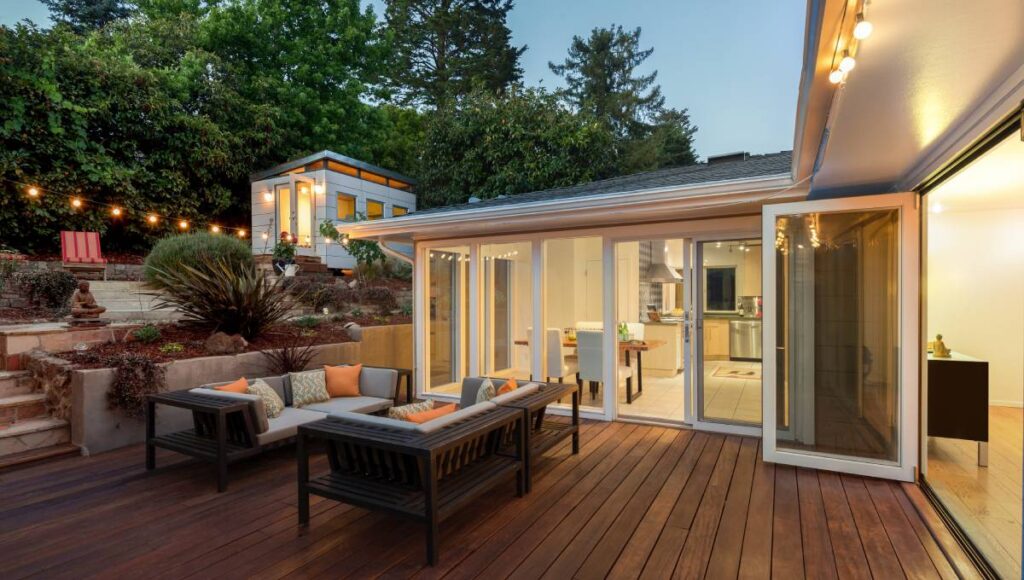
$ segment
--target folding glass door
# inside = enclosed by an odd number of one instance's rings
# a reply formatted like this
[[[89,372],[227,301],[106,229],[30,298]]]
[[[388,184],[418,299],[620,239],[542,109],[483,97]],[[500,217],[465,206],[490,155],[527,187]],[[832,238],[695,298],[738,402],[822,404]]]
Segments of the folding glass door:
[[[766,461],[912,481],[917,460],[918,343],[919,221],[913,193],[883,195],[765,206],[763,217],[764,323],[763,424]]]

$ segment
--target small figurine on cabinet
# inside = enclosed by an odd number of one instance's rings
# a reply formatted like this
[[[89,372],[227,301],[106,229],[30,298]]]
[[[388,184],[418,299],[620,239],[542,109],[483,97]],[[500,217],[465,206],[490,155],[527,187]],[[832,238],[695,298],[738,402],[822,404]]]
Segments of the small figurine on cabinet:
[[[941,334],[937,334],[935,340],[933,344],[933,356],[937,358],[951,358],[951,351],[946,346],[943,341],[943,337]]]

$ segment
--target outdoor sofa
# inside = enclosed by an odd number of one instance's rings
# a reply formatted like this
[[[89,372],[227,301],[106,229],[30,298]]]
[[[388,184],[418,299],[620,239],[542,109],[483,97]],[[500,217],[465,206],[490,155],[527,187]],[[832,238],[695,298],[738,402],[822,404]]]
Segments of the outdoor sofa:
[[[299,408],[293,406],[292,390],[288,374],[259,378],[275,391],[286,405],[278,417],[268,419],[263,400],[257,395],[219,391],[214,388],[230,382],[212,383],[188,390],[150,395],[147,401],[146,469],[155,469],[155,448],[160,447],[213,463],[217,466],[218,491],[227,490],[227,464],[258,454],[267,449],[294,442],[298,426],[320,420],[330,413],[372,414],[385,412],[394,405],[397,392],[399,371],[394,369],[364,366],[359,377],[359,396],[335,397],[325,402],[315,403]],[[193,429],[156,435],[156,408],[157,404],[185,408],[193,413]],[[258,379],[249,379],[250,385]]]
[[[552,402],[568,394],[579,403],[576,385],[529,383],[512,391],[482,401],[478,394],[484,378],[464,378],[461,407],[458,411],[421,423],[348,412],[332,413],[324,420],[299,426],[297,439],[299,524],[309,524],[309,496],[313,494],[365,508],[385,511],[425,523],[427,559],[432,566],[438,560],[438,523],[515,475],[517,497],[529,491],[530,431],[540,434],[542,398]],[[326,444],[330,471],[310,477],[309,450],[314,443]],[[572,421],[558,434],[572,437],[574,452],[578,450],[578,405]]]

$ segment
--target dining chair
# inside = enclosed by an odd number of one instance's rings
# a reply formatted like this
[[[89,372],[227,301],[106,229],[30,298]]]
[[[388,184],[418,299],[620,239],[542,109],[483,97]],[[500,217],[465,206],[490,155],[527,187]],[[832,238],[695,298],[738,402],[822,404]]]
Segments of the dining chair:
[[[579,373],[580,381],[587,381],[592,399],[596,400],[598,391],[598,384],[603,382],[603,331],[597,330],[577,330],[577,345],[579,365]],[[616,390],[619,381],[625,380],[631,388],[634,371],[632,367],[616,364],[617,373]]]
[[[546,382],[550,382],[552,378],[557,378],[559,383],[563,383],[565,377],[575,376],[578,383],[580,382],[578,370],[578,363],[574,360],[568,360],[566,349],[563,345],[562,331],[557,328],[550,328],[546,330],[546,349],[547,353],[546,362],[547,375]]]

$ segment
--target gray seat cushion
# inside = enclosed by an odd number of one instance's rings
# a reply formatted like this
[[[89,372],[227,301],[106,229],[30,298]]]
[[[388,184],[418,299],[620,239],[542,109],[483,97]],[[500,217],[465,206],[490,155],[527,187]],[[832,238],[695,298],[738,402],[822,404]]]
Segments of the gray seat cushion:
[[[443,428],[453,423],[497,408],[496,404],[486,401],[453,412],[420,424],[416,424],[416,430],[422,433],[431,433]]]
[[[279,417],[269,420],[269,429],[265,432],[257,435],[258,444],[264,445],[295,436],[299,425],[325,419],[324,413],[290,407],[286,407]]]
[[[479,390],[489,379],[482,377],[465,377],[463,380],[459,408],[466,409],[476,404]]]
[[[325,413],[339,413],[343,412],[358,413],[372,413],[390,408],[393,404],[393,399],[364,396],[357,396],[355,397],[335,397],[326,402],[314,403],[301,408],[303,409]]]
[[[417,424],[396,419],[371,415],[342,411],[344,412],[331,413],[328,417],[332,419],[340,419],[351,422],[382,427],[397,430],[408,431],[412,431],[416,430]]]
[[[364,366],[361,371],[359,389],[362,396],[375,397],[395,400],[398,382],[398,373],[394,369],[378,368],[369,368]]]

